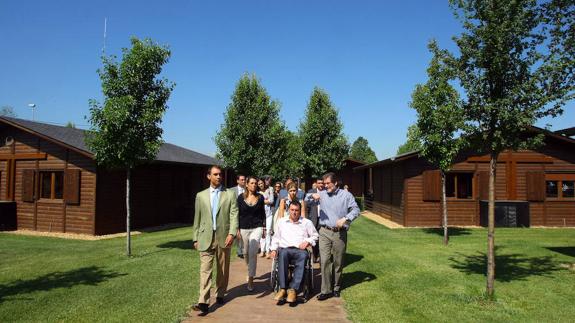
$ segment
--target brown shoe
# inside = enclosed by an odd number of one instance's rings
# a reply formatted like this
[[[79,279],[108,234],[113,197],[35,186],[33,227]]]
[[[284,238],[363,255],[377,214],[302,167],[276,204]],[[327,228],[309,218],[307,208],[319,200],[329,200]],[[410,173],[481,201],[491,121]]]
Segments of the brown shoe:
[[[286,297],[286,290],[284,289],[280,289],[276,294],[274,298],[274,300],[278,301]]]
[[[287,293],[287,297],[286,301],[289,303],[293,303],[295,302],[297,297],[296,293],[294,289],[288,289]]]

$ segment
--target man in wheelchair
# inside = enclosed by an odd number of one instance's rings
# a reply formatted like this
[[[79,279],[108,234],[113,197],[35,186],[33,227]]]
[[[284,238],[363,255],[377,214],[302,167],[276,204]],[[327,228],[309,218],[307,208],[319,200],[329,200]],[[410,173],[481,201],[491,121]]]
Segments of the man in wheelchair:
[[[287,296],[286,300],[289,304],[296,302],[297,292],[300,288],[304,277],[304,271],[306,262],[309,255],[307,248],[316,244],[319,237],[318,233],[311,221],[300,216],[301,204],[297,201],[292,201],[289,207],[289,217],[283,217],[278,220],[277,230],[274,234],[271,247],[272,252],[270,257],[275,258],[277,255],[278,267],[278,279],[280,288],[275,297],[276,300],[282,300]],[[291,263],[294,267],[292,274],[292,279],[288,286],[288,267]]]

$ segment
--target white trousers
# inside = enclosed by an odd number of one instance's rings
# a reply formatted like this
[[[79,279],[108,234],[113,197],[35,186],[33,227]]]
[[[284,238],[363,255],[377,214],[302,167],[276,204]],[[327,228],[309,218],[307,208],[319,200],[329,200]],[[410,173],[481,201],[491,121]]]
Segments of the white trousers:
[[[248,268],[248,277],[255,277],[256,273],[257,262],[257,258],[260,240],[263,232],[263,227],[251,229],[241,229],[240,232],[242,238],[243,246],[243,253],[244,259]]]

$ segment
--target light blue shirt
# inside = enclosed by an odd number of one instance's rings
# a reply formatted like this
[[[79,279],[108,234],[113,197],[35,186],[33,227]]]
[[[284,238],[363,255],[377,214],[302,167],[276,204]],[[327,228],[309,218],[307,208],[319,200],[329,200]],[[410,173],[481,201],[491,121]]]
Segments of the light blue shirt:
[[[338,188],[333,193],[329,193],[325,190],[319,191],[320,198],[319,201],[314,200],[311,193],[306,195],[305,202],[311,205],[315,205],[320,204],[319,219],[319,224],[331,227],[336,227],[338,220],[344,217],[349,221],[353,221],[359,216],[360,210],[353,195],[349,192]]]
[[[219,200],[221,197],[221,186],[214,188],[210,186],[210,204],[212,204],[214,200],[215,195],[217,194],[217,198],[218,204],[219,204]],[[217,209],[219,205],[211,205],[210,205],[212,209],[212,217],[213,229],[215,232],[216,228]]]

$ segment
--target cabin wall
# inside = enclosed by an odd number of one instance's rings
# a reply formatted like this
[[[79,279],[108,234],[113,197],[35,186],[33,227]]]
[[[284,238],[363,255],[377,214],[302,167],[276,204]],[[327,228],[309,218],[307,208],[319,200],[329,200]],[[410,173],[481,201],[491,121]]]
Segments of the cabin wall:
[[[47,153],[46,158],[39,160],[15,160],[14,199],[17,205],[17,225],[18,229],[54,232],[63,232],[93,234],[94,230],[95,198],[95,166],[91,159],[54,143],[11,126],[0,125],[0,154],[14,154],[19,155],[24,154]],[[45,199],[39,198],[39,188],[38,171],[63,171],[67,169],[80,169],[80,203],[76,205],[65,203],[63,199]],[[24,170],[34,170],[36,174],[34,180],[34,201],[24,202],[22,198]],[[9,199],[7,189],[8,172],[6,168],[8,161],[0,161],[0,199]],[[13,145],[5,145],[5,139],[8,135],[14,139]]]
[[[411,158],[406,160],[372,167],[373,202],[367,204],[370,210],[399,224],[418,227],[434,227],[442,225],[441,205],[439,201],[424,201],[424,188],[423,172],[435,169],[421,158]],[[501,154],[513,162],[500,161],[497,165],[495,189],[496,200],[505,200],[528,201],[527,173],[540,172],[546,174],[575,174],[575,150],[572,144],[548,138],[544,146],[534,151],[505,152]],[[465,199],[448,198],[448,223],[455,226],[480,225],[480,210],[479,206],[481,190],[487,190],[486,183],[480,181],[480,173],[489,174],[489,162],[470,161],[468,157],[475,157],[471,154],[462,154],[453,166],[452,172],[456,173],[460,172],[473,174],[473,198]],[[529,201],[530,226],[575,226],[575,199],[564,200],[549,198],[542,201]],[[392,193],[388,189],[398,168],[403,168],[404,186],[395,186]],[[395,203],[401,194],[406,194],[401,200],[406,206],[402,208],[392,202],[390,194],[394,194]],[[368,179],[369,168],[362,171]],[[369,185],[363,185],[367,192]],[[403,210],[403,218],[398,215]]]
[[[401,224],[403,224],[404,218],[404,170],[403,165],[390,165],[386,167],[377,167],[372,169],[372,176],[373,196],[370,200],[366,200],[366,205],[367,209],[385,218]]]
[[[161,225],[169,223],[191,223],[193,218],[194,203],[196,193],[208,187],[206,172],[207,166],[195,165],[153,164],[139,167],[132,171],[131,188],[131,227],[135,229]],[[98,189],[96,234],[100,235],[125,231],[126,227],[126,172],[121,170],[111,171],[98,169]]]

